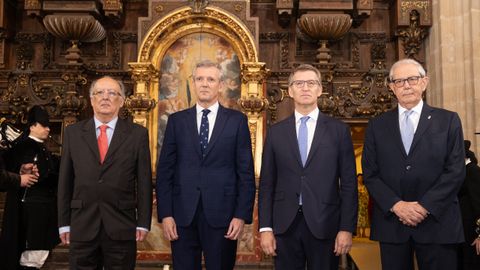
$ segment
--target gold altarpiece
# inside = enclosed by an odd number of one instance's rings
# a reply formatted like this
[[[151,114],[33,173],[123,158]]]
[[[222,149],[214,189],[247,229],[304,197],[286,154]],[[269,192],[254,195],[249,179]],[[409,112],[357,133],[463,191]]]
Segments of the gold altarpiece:
[[[197,33],[216,36],[230,44],[240,63],[240,95],[236,102],[236,107],[245,113],[248,117],[253,149],[255,168],[255,175],[258,183],[265,122],[265,109],[267,105],[267,101],[264,96],[264,84],[268,71],[263,63],[258,61],[258,38],[240,18],[228,11],[218,6],[209,5],[204,7],[178,7],[160,17],[150,26],[143,37],[139,33],[139,42],[137,62],[129,62],[134,82],[134,94],[127,99],[126,106],[132,112],[133,120],[149,129],[150,143],[152,158],[152,167],[155,174],[155,164],[158,153],[157,144],[158,140],[159,106],[158,106],[162,72],[161,71],[162,60],[171,46],[179,39]],[[170,245],[162,238],[160,225],[157,221],[155,212],[152,222],[152,232],[146,242],[145,246],[140,246],[139,259],[169,260],[170,256]],[[257,261],[261,259],[261,253],[256,230],[258,221],[256,212],[253,224],[247,226],[238,247],[238,261]],[[249,12],[249,3],[245,1],[240,1],[233,7],[237,11]],[[151,3],[150,7],[154,12],[161,13],[165,7],[159,3]],[[140,32],[145,24],[146,18],[139,18],[139,25]],[[258,19],[246,17],[252,22],[258,30]],[[156,208],[156,202],[154,202],[154,213]]]

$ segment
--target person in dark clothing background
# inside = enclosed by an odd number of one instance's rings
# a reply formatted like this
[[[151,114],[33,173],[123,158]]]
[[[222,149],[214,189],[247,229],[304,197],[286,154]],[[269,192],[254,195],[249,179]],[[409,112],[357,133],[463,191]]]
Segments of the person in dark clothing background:
[[[38,169],[39,178],[37,183],[26,188],[10,189],[7,194],[0,240],[0,263],[2,270],[19,269],[37,269],[42,267],[50,252],[60,241],[57,229],[57,219],[56,196],[58,177],[58,159],[47,150],[44,142],[48,137],[50,131],[49,126],[49,117],[47,112],[39,106],[33,106],[28,113],[27,128],[14,145],[5,155],[6,169],[12,172],[19,172],[23,163],[34,163]]]
[[[480,222],[480,168],[478,165],[478,161],[473,152],[469,150],[471,142],[467,140],[464,140],[465,150],[466,175],[465,180],[458,195],[460,204],[465,237],[465,242],[461,245],[459,255],[459,270],[476,270],[480,269],[480,226],[476,224]]]

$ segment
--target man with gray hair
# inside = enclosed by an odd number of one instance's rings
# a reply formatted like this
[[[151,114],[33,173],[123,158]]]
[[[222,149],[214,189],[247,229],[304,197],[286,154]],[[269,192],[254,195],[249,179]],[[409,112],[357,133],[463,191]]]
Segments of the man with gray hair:
[[[374,202],[371,233],[371,239],[380,242],[382,268],[386,270],[414,270],[414,253],[420,270],[448,270],[457,269],[457,247],[464,239],[459,205],[457,195],[465,176],[463,137],[461,122],[458,114],[446,110],[429,106],[421,98],[428,84],[428,78],[424,69],[419,63],[411,59],[404,59],[395,63],[390,70],[388,85],[398,99],[398,107],[375,118],[370,120],[366,133],[362,163],[365,184]]]
[[[90,99],[94,114],[93,118],[70,125],[65,130],[58,188],[58,209],[60,238],[63,244],[70,244],[70,269],[134,269],[136,258],[136,241],[144,240],[150,228],[152,203],[151,166],[148,133],[147,129],[141,126],[119,118],[118,114],[125,101],[125,89],[123,83],[110,77],[102,77],[91,84]]]
[[[202,252],[205,259],[206,270],[230,270],[234,268],[236,255],[237,241],[241,235],[244,225],[252,222],[252,215],[255,193],[254,175],[251,142],[246,116],[240,112],[222,107],[218,101],[219,92],[224,86],[224,76],[219,65],[209,61],[203,61],[196,65],[192,76],[197,103],[194,107],[172,114],[168,120],[161,152],[157,166],[157,181],[156,186],[158,221],[162,223],[165,238],[171,242],[173,265],[174,270],[201,270]]]

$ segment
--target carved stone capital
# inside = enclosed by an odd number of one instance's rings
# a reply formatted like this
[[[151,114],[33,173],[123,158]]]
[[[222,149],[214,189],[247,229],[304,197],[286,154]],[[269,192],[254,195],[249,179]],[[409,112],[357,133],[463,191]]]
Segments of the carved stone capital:
[[[133,62],[129,63],[130,70],[132,74],[132,78],[135,82],[139,83],[143,83],[148,82],[154,78],[158,78],[158,72],[153,65],[149,62]]]
[[[155,107],[156,103],[154,99],[151,99],[147,96],[143,94],[138,94],[128,97],[125,101],[125,107],[128,111],[133,117],[133,121],[138,124],[143,125],[141,126],[147,127],[147,121],[148,113]]]
[[[247,62],[242,65],[241,75],[243,83],[245,83],[248,89],[247,94],[249,96],[263,96],[263,84],[265,80],[269,73],[269,71],[266,67],[265,63],[259,62]]]

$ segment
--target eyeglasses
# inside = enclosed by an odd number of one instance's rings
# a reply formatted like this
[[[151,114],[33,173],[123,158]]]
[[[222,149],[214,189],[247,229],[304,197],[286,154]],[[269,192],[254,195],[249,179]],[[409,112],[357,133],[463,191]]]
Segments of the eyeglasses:
[[[300,88],[304,87],[305,83],[306,83],[308,88],[312,88],[320,84],[320,82],[316,80],[294,80],[290,85],[290,86],[294,86],[296,88]]]
[[[420,79],[424,77],[422,76],[413,76],[403,79],[394,79],[390,80],[390,83],[392,83],[396,86],[394,87],[403,87],[406,81],[407,81],[410,86],[412,86],[417,85]]]
[[[201,76],[197,77],[193,77],[194,82],[196,83],[200,83],[204,81],[205,80],[208,82],[206,83],[213,84],[219,81],[219,80],[216,79],[212,77],[204,77]]]
[[[107,95],[108,97],[109,98],[113,98],[121,95],[120,93],[114,90],[97,90],[92,93],[93,96],[105,97],[103,96]]]

